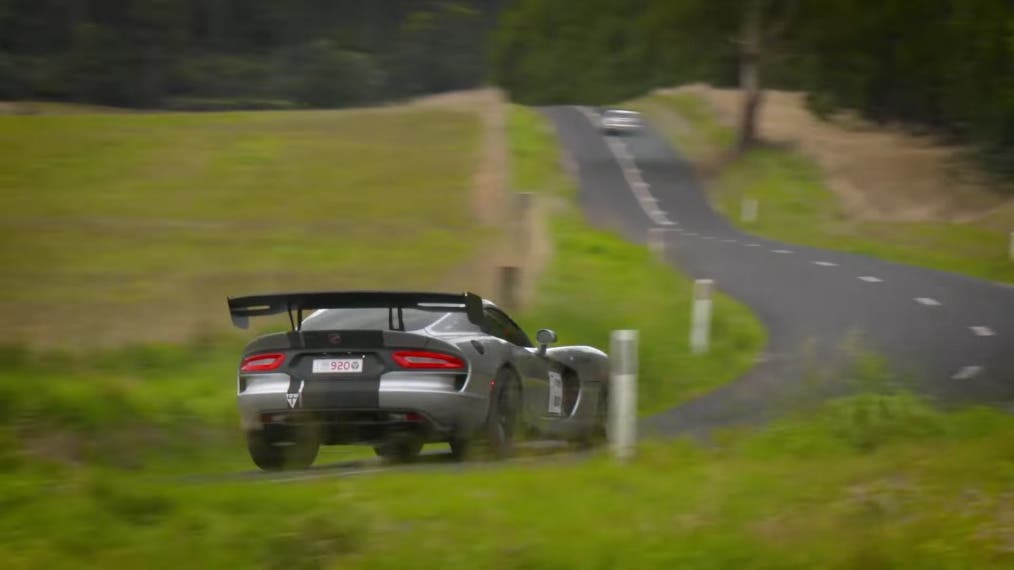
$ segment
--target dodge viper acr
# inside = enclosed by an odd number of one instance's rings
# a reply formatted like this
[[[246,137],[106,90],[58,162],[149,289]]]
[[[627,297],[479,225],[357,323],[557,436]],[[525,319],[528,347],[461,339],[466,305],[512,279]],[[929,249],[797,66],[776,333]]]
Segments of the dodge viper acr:
[[[516,439],[530,437],[591,442],[604,435],[609,393],[609,365],[606,353],[588,346],[551,346],[557,335],[547,328],[537,332],[537,346],[504,310],[474,294],[360,291],[272,294],[229,298],[228,303],[234,325],[245,329],[250,317],[288,313],[291,331],[263,335],[246,345],[238,366],[237,395],[241,420],[253,463],[265,470],[309,467],[316,458],[320,445],[364,444],[373,446],[379,456],[392,460],[412,460],[427,442],[449,442],[453,456],[463,458],[476,443],[498,456],[509,455]]]

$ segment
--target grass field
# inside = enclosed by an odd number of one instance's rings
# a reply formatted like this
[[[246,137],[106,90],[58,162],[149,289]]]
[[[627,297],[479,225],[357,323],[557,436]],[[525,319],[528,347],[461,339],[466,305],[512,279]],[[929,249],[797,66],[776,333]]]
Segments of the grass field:
[[[708,187],[712,202],[723,214],[746,231],[788,242],[865,254],[889,260],[966,274],[1002,282],[1014,282],[1014,265],[1008,254],[1009,232],[1014,226],[1014,208],[1001,208],[973,222],[917,221],[866,221],[849,216],[836,196],[827,186],[825,175],[813,160],[791,149],[771,147],[755,149],[729,163],[718,165],[733,142],[733,132],[718,121],[706,102],[692,93],[650,95],[634,105],[647,114],[666,136],[710,177]],[[761,213],[756,223],[743,223],[738,218],[743,197],[758,199]]]
[[[754,431],[723,433],[707,448],[686,442],[644,442],[630,465],[617,465],[602,453],[409,471],[336,479],[277,481],[235,478],[236,472],[251,469],[236,427],[232,372],[240,340],[230,336],[72,354],[7,347],[0,352],[5,365],[0,374],[0,567],[12,570],[35,568],[284,568],[288,570],[344,568],[687,568],[691,569],[790,568],[872,569],[883,568],[1009,568],[1013,562],[1014,421],[1010,415],[982,409],[940,414],[905,393],[873,393],[829,403],[821,409]],[[572,183],[561,173],[546,123],[530,111],[513,109],[509,126],[515,178],[557,204],[551,219],[556,261],[537,286],[543,301],[521,317],[527,326],[556,325],[563,340],[603,342],[608,330],[628,325],[642,329],[642,411],[730,378],[749,361],[763,337],[750,315],[729,301],[719,302],[716,326],[729,327],[715,353],[695,360],[684,352],[687,283],[640,248],[583,226],[574,208]],[[322,462],[363,453],[354,449],[328,453]],[[632,285],[639,296],[621,296]]]
[[[636,461],[623,467],[600,455],[585,459],[561,458],[503,466],[475,465],[461,469],[394,473],[344,479],[288,482],[181,481],[102,467],[28,462],[6,452],[0,480],[0,560],[5,568],[137,568],[220,567],[316,569],[433,567],[450,568],[690,568],[694,569],[785,568],[873,569],[884,568],[1009,568],[1013,561],[1014,422],[1009,415],[981,410],[941,414],[904,395],[869,395],[831,403],[812,415],[783,421],[757,433],[727,434],[711,449],[680,442],[642,444]]]
[[[184,340],[199,330],[219,331],[229,325],[224,310],[224,296],[269,290],[399,287],[440,288],[447,273],[472,257],[491,234],[474,222],[468,205],[482,130],[476,114],[415,106],[382,110],[179,114],[107,114],[0,116],[0,261],[5,269],[0,278],[0,341],[62,346]]]
[[[8,346],[1,351],[7,364],[0,373],[0,411],[16,449],[38,459],[136,469],[148,472],[226,472],[249,468],[235,412],[233,377],[236,357],[245,338],[209,330],[172,343],[151,344],[139,337],[120,347],[97,349]],[[250,291],[258,281],[246,281],[257,271],[285,266],[296,287],[319,267],[333,262],[335,272],[354,271],[354,275],[332,277],[333,288],[358,278],[379,280],[389,272],[429,262],[412,258],[392,268],[393,260],[442,245],[442,238],[414,240],[413,247],[387,253],[392,235],[374,236],[375,227],[427,227],[426,215],[445,220],[442,233],[465,242],[478,231],[461,211],[413,200],[420,211],[407,211],[385,191],[328,199],[353,203],[363,217],[347,229],[358,233],[359,252],[330,251],[335,235],[320,243],[300,228],[288,235],[282,224],[267,227],[264,252],[248,251],[228,232],[208,231],[203,248],[189,241],[202,232],[185,225],[164,233],[150,231],[140,220],[184,220],[201,212],[215,223],[242,223],[246,216],[260,228],[274,184],[255,176],[239,187],[260,200],[245,208],[217,195],[240,191],[216,186],[191,199],[189,210],[163,195],[163,205],[133,200],[99,205],[77,196],[79,219],[95,222],[111,214],[134,235],[80,260],[60,246],[59,263],[45,267],[23,250],[4,250],[10,261],[17,259],[54,282],[31,288],[22,276],[8,277],[14,299],[37,306],[43,301],[72,326],[87,323],[85,316],[110,305],[123,318],[136,318],[131,302],[152,303],[169,321],[182,302],[191,315],[210,303],[208,319],[228,323],[218,290],[180,290],[184,278],[215,272],[223,285]],[[554,326],[563,342],[589,344],[607,349],[610,330],[634,327],[642,332],[640,402],[644,414],[666,408],[733,379],[752,366],[763,344],[764,332],[748,310],[723,296],[716,301],[714,349],[707,355],[691,356],[687,346],[690,292],[689,282],[652,258],[644,248],[586,227],[575,207],[573,182],[560,170],[554,138],[544,121],[532,111],[513,107],[508,128],[515,186],[534,189],[555,205],[549,222],[555,247],[554,261],[538,281],[535,304],[518,317],[528,330]],[[369,131],[366,122],[394,127],[413,120],[446,138],[459,135],[453,128],[429,125],[429,120],[462,121],[461,129],[469,130],[467,115],[363,112],[320,115],[323,119]],[[148,279],[167,279],[165,298],[153,299],[146,290],[122,297],[100,287],[79,287],[77,271],[138,287]],[[54,173],[36,173],[50,193],[37,203],[17,194],[3,197],[9,201],[22,200],[23,210],[52,217],[67,204],[52,197],[69,180]],[[286,114],[297,123],[282,130],[290,133],[310,117],[302,113],[208,115],[210,125],[239,121],[244,130],[265,121],[281,129]],[[39,239],[66,239],[96,251],[107,237],[105,228],[71,227],[67,236],[56,231]],[[86,194],[96,200],[115,184],[114,168],[87,167],[101,173]],[[325,213],[311,207],[312,197],[293,195],[289,203],[307,212],[306,223],[325,223]],[[433,269],[407,278],[391,277],[381,285],[436,282],[443,258]],[[342,156],[375,152],[394,161],[378,138],[368,148],[342,151]],[[138,171],[132,179],[138,188],[158,187],[152,172]],[[333,171],[318,165],[321,182],[306,182],[309,187],[325,187]],[[108,128],[109,117],[84,116],[98,132]],[[435,140],[430,154],[447,154],[456,146]],[[288,257],[268,240],[292,240]],[[193,116],[139,117],[167,121],[197,121]],[[359,269],[346,257],[376,255]],[[41,147],[20,150],[26,157],[58,150]],[[105,328],[115,332],[122,323],[114,312]],[[358,160],[361,170],[382,159],[372,156]],[[450,173],[468,171],[444,156]],[[322,462],[347,456],[342,450],[324,455]],[[162,154],[183,151],[162,140]],[[405,193],[407,182],[384,184]],[[35,123],[28,138],[42,138]],[[33,388],[23,389],[24,378],[32,378]],[[161,256],[178,251],[171,264]],[[322,134],[310,146],[324,146]],[[23,328],[9,315],[15,331]],[[156,245],[145,241],[154,232]]]
[[[4,423],[29,451],[47,459],[149,469],[226,471],[249,467],[240,437],[234,401],[234,369],[243,338],[202,335],[177,344],[137,345],[87,352],[43,350],[9,347],[2,352],[6,365],[0,372],[0,410]],[[715,344],[711,353],[699,357],[689,354],[686,337],[689,318],[690,285],[686,280],[652,258],[645,249],[583,225],[572,201],[574,186],[559,167],[554,139],[545,122],[532,111],[513,107],[509,127],[515,181],[559,202],[551,221],[555,246],[554,263],[538,281],[537,303],[518,318],[529,332],[543,325],[556,328],[563,343],[583,343],[608,348],[609,331],[627,327],[641,330],[641,410],[646,413],[670,406],[736,377],[752,365],[763,343],[763,330],[747,309],[724,297],[717,298],[715,310]],[[31,390],[23,389],[24,378],[33,378]]]

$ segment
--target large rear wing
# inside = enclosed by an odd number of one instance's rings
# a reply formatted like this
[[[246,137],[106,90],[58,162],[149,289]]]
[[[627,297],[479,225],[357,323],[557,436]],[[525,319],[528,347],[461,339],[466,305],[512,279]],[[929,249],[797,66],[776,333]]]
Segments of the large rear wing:
[[[453,294],[447,293],[363,291],[346,291],[342,292],[310,292],[254,295],[227,299],[233,325],[242,329],[248,328],[250,317],[265,316],[287,313],[293,330],[299,330],[304,311],[323,309],[364,308],[388,308],[390,329],[404,330],[402,310],[406,308],[437,309],[453,312],[465,312],[472,323],[481,325],[484,318],[482,298],[473,293]],[[395,328],[395,315],[399,326]]]

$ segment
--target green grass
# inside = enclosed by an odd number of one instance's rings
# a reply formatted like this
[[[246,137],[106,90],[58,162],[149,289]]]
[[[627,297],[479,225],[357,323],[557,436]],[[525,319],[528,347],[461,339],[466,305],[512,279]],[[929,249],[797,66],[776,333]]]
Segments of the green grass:
[[[1014,282],[1014,265],[1008,257],[1009,232],[1014,222],[1014,211],[1009,208],[977,223],[917,222],[868,222],[849,219],[824,181],[820,168],[811,160],[796,152],[777,148],[759,148],[748,152],[723,168],[709,186],[710,199],[720,212],[746,231],[791,243],[834,249],[1005,282]],[[674,146],[687,154],[690,159],[699,163],[732,146],[732,131],[719,123],[704,101],[692,94],[652,95],[634,105],[647,114],[670,139]],[[744,223],[739,219],[741,202],[744,197],[757,199],[760,205],[759,220],[753,223]]]
[[[228,327],[221,302],[225,296],[273,289],[366,288],[402,283],[404,287],[439,287],[441,277],[468,260],[491,235],[473,220],[468,206],[482,128],[473,113],[409,107],[351,112],[338,111],[0,116],[0,254],[0,311],[4,316],[0,340],[67,345],[68,341],[92,344],[108,336],[113,340],[183,340],[196,330]]]
[[[782,421],[758,433],[731,433],[710,449],[682,442],[642,444],[636,461],[621,467],[603,456],[577,461],[560,459],[494,467],[395,473],[325,481],[186,483],[104,468],[15,463],[8,457],[0,477],[0,560],[5,568],[176,568],[180,567],[343,568],[718,568],[1009,568],[1014,559],[1010,546],[1011,489],[1014,482],[1014,420],[1008,415],[980,409],[942,415],[903,395],[873,395],[833,402],[813,415]]]
[[[0,375],[0,567],[13,570],[33,568],[449,568],[659,568],[732,569],[749,568],[912,569],[1009,568],[1014,562],[1011,490],[1014,486],[1014,417],[982,408],[942,414],[912,396],[890,390],[898,384],[864,369],[855,383],[876,390],[759,429],[724,432],[708,447],[685,442],[644,442],[631,464],[619,465],[602,453],[581,459],[568,457],[332,479],[279,482],[217,476],[251,468],[238,434],[232,373],[240,341],[227,337],[80,354],[9,348],[0,353],[5,365]],[[670,299],[687,297],[686,281],[651,259],[643,249],[583,226],[572,203],[573,187],[556,165],[552,138],[544,123],[528,110],[513,109],[510,126],[515,180],[560,202],[552,220],[557,261],[539,286],[547,301],[523,317],[526,322],[558,325],[563,340],[600,341],[612,327],[629,326],[642,330],[642,410],[649,410],[659,399],[684,397],[683,375],[658,374],[662,370],[703,371],[729,379],[738,357],[753,353],[760,338],[752,319],[737,306],[719,304],[726,326],[747,327],[737,338],[746,344],[726,354],[731,364],[723,368],[717,354],[694,360],[685,354],[685,308]],[[330,453],[323,461],[362,455],[362,449]],[[642,304],[624,294],[633,285]]]
[[[661,411],[734,379],[753,366],[766,338],[763,328],[748,309],[724,295],[716,295],[713,317],[711,350],[702,356],[690,353],[688,337],[693,283],[651,255],[647,249],[627,242],[613,234],[592,229],[583,220],[577,206],[575,184],[561,168],[555,137],[542,117],[530,109],[513,106],[508,122],[514,186],[531,190],[555,206],[548,222],[556,255],[539,282],[535,304],[521,319],[532,328],[554,327],[563,343],[586,343],[608,349],[610,331],[627,328],[640,330],[639,391],[640,410],[645,413]]]

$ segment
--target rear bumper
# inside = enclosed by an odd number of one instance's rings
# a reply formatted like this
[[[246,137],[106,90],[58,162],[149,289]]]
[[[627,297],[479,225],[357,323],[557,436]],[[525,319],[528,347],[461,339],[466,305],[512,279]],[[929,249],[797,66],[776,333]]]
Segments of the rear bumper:
[[[445,440],[454,435],[471,433],[484,423],[488,404],[488,398],[467,391],[453,375],[391,372],[380,377],[376,407],[363,408],[359,406],[318,408],[304,407],[299,396],[299,381],[295,381],[287,374],[252,374],[241,377],[237,401],[244,430],[275,429],[275,424],[314,422],[321,425],[331,443],[345,443],[378,441],[398,432],[413,431],[433,441]],[[422,417],[410,419],[409,412]]]

